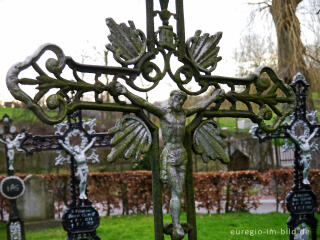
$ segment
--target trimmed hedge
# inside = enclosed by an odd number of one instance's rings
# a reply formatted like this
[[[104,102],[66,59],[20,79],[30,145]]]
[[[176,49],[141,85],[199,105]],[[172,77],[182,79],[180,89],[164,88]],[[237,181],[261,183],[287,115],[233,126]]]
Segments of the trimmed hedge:
[[[260,204],[260,198],[266,195],[275,197],[277,204],[285,209],[285,199],[291,188],[293,181],[293,170],[281,169],[279,170],[270,170],[263,173],[256,171],[214,172],[194,173],[195,199],[198,203],[197,207],[204,209],[208,212],[215,212],[220,213],[224,208],[226,212],[237,211],[248,211],[251,209],[256,209]],[[88,180],[88,189],[90,198],[99,210],[105,211],[106,215],[110,215],[114,209],[122,207],[122,214],[141,213],[149,213],[152,209],[152,176],[150,171],[126,171],[123,172],[90,173]],[[55,209],[60,215],[70,199],[70,174],[38,174],[38,176],[44,179],[47,183],[49,188],[54,192],[55,200]],[[320,200],[320,170],[311,170],[309,176],[310,181],[314,191]],[[163,189],[163,208],[169,211],[169,206],[170,192],[168,186],[164,184]],[[0,195],[0,219],[3,219],[5,212],[8,212],[8,201]],[[26,174],[22,174],[18,177],[25,178]],[[0,176],[0,182],[1,180],[6,176]]]

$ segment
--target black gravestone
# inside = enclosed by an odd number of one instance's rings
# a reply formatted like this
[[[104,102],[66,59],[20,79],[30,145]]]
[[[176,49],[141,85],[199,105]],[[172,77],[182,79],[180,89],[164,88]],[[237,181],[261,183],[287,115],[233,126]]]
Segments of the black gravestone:
[[[293,191],[288,195],[287,199],[287,203],[286,203],[288,211],[292,214],[303,215],[308,214],[312,214],[314,213],[317,206],[317,199],[315,194],[310,190],[296,190],[298,191]]]
[[[25,190],[25,186],[23,180],[18,177],[14,176],[10,176],[3,179],[0,184],[0,192],[5,198],[10,199],[15,199],[23,195],[23,194]]]
[[[99,224],[99,215],[96,209],[95,209],[91,206],[78,206],[68,209],[67,211],[63,216],[62,223],[65,230],[70,233],[75,234],[81,233],[84,232],[84,233],[95,232]]]

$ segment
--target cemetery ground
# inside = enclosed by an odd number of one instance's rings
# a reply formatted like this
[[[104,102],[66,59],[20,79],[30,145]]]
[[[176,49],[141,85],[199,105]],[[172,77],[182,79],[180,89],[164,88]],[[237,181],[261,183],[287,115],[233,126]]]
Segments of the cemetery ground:
[[[253,214],[247,213],[230,213],[226,214],[197,214],[198,235],[200,240],[244,240],[253,239],[264,240],[268,239],[277,240],[288,239],[288,234],[286,224],[289,214],[281,213]],[[130,215],[128,216],[120,216],[102,217],[97,231],[102,240],[148,240],[153,239],[153,215]],[[60,240],[65,239],[65,231],[60,227],[46,229],[26,232],[26,238],[29,240]],[[0,223],[0,239],[6,239],[5,227],[5,223]],[[170,216],[166,214],[163,221],[166,222],[170,220]],[[182,221],[186,221],[186,215],[182,214]],[[168,235],[164,239],[169,240]],[[317,217],[320,220],[319,214]],[[318,234],[320,233],[318,228]]]

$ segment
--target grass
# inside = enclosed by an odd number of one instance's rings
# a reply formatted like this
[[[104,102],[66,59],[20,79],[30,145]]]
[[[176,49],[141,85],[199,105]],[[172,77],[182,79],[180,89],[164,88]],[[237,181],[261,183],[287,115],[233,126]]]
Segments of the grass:
[[[0,117],[1,119],[3,115],[6,114],[15,122],[13,123],[30,123],[28,124],[37,123],[41,123],[41,122],[38,118],[31,110],[23,108],[6,108],[0,107]],[[50,116],[54,116],[58,113],[46,111],[48,112],[45,113],[48,114]]]
[[[16,122],[25,122],[34,123],[41,122],[33,113],[33,112],[27,109],[19,108],[10,108],[0,107],[0,119],[5,113],[7,114]],[[236,126],[236,119],[232,118],[228,118],[227,117],[223,118],[219,118],[218,122],[220,123],[220,127],[227,127],[230,131],[234,131]],[[317,92],[312,92],[312,96],[313,102],[315,109],[319,110],[320,108],[319,96]],[[48,112],[49,116],[53,116],[56,114],[53,112]],[[320,122],[320,112],[318,112],[318,119]],[[193,120],[190,117],[189,121]]]
[[[220,214],[204,215],[198,214],[197,218],[198,240],[246,240],[250,239],[267,240],[288,239],[286,224],[289,215],[280,213],[257,214],[243,213],[232,213],[228,214]],[[129,216],[119,216],[105,217],[101,218],[100,226],[97,231],[102,240],[149,240],[154,239],[153,226],[153,215],[131,215]],[[63,240],[66,236],[66,232],[60,227],[43,230],[39,230],[31,232],[27,232],[26,239],[31,240]],[[6,239],[5,230],[5,226],[2,222],[0,225],[0,239]],[[164,222],[169,222],[171,217],[164,215]],[[182,220],[185,221],[186,217],[183,213]],[[170,239],[167,235],[164,240]]]
[[[8,114],[10,118],[14,120],[15,123],[23,122],[24,123],[41,123],[41,122],[31,110],[20,108],[0,108],[0,119],[4,114]],[[229,131],[234,132],[236,131],[236,118],[224,117],[222,118],[217,118],[215,119],[219,124],[221,128],[228,128]],[[238,129],[239,132],[248,132],[249,129]],[[53,116],[57,113],[52,112],[48,112],[49,116]],[[265,121],[269,124],[270,124],[274,121],[272,120],[268,121]],[[320,122],[320,111],[318,114],[318,119]],[[191,122],[192,118],[188,119],[188,123]],[[154,123],[159,127],[159,123],[158,122]]]
[[[31,110],[20,108],[0,108],[0,117],[3,118],[1,117],[5,114],[9,115],[10,118],[13,119],[14,122],[27,122],[31,123],[40,122],[36,116]]]

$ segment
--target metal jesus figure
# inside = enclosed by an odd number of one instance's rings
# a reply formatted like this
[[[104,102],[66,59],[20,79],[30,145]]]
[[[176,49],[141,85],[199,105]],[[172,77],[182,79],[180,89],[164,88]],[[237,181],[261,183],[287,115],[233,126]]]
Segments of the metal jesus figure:
[[[309,185],[310,183],[308,179],[308,175],[312,158],[311,152],[314,147],[314,143],[311,142],[315,136],[318,131],[318,128],[315,128],[313,132],[310,135],[305,133],[305,134],[298,137],[295,135],[293,131],[288,131],[288,133],[293,141],[294,141],[299,148],[301,152],[300,157],[300,163],[303,167],[303,184]]]
[[[86,152],[92,147],[96,139],[94,136],[91,141],[86,147],[82,149],[78,146],[77,145],[73,147],[64,143],[60,138],[58,141],[59,143],[65,150],[68,153],[73,157],[77,164],[77,175],[80,181],[79,186],[79,199],[87,199],[86,193],[87,179],[89,171],[88,167],[87,162]]]
[[[25,137],[25,134],[23,133],[19,133],[12,141],[9,135],[6,136],[4,140],[0,138],[0,142],[6,145],[7,149],[7,154],[9,166],[8,167],[9,170],[13,171],[14,169],[13,164],[14,166],[14,157],[15,149],[18,151],[24,151],[20,147],[21,142],[19,141]]]
[[[142,98],[131,93],[125,87],[119,83],[116,83],[111,86],[114,95],[123,95],[129,99],[134,104],[143,108],[156,116],[160,119],[160,124],[164,143],[164,147],[161,156],[161,178],[163,182],[168,183],[171,189],[170,209],[173,227],[172,239],[181,239],[184,237],[185,233],[180,223],[180,217],[181,201],[185,178],[185,174],[187,159],[187,153],[183,143],[185,135],[185,127],[186,117],[187,117],[205,110],[208,106],[221,98],[224,94],[224,90],[220,89],[215,90],[210,97],[199,103],[196,107],[188,109],[183,109],[182,107],[187,98],[187,94],[179,90],[175,90],[171,92],[167,108],[161,108],[151,104]]]

